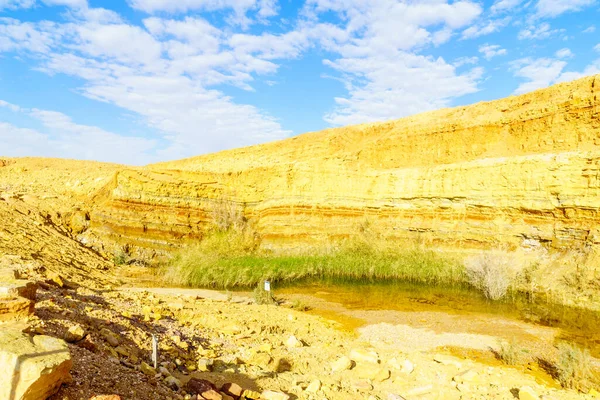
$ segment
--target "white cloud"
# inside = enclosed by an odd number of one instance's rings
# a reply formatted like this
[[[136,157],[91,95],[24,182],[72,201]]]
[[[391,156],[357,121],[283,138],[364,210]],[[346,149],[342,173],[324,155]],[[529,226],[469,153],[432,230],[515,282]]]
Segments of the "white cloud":
[[[568,71],[561,74],[556,80],[556,82],[563,82],[570,81],[584,77],[593,75],[600,74],[600,59],[597,59],[587,66],[580,72],[574,71]]]
[[[133,64],[142,63],[150,64],[159,60],[162,52],[161,44],[145,31],[138,27],[125,24],[113,24],[85,23],[83,24],[71,25],[72,29],[77,33],[77,37],[76,41],[73,45],[76,49],[91,56],[112,59],[124,63],[129,63]]]
[[[596,31],[596,27],[593,25],[590,26],[581,32],[586,33],[594,33]]]
[[[75,8],[83,8],[87,7],[87,0],[42,0],[44,4],[51,6],[65,6]]]
[[[570,49],[566,48],[565,48],[558,50],[555,54],[556,57],[560,59],[566,59],[571,58],[574,56]]]
[[[0,0],[0,11],[5,10],[12,10],[32,7],[35,3],[36,0]]]
[[[74,19],[79,19],[88,21],[92,22],[103,23],[123,23],[123,21],[119,14],[111,10],[106,9],[102,8],[93,8],[84,7],[71,10]]]
[[[519,6],[523,1],[524,0],[496,0],[490,9],[492,13],[500,13],[510,11]]]
[[[279,66],[272,61],[279,57],[292,57],[290,51],[285,50],[288,42],[303,41],[292,34],[265,38],[258,37],[247,40],[259,42],[263,47],[252,49],[241,47],[237,48],[228,41],[233,36],[218,30],[202,19],[192,18],[176,21],[151,18],[145,21],[148,32],[139,26],[89,21],[77,21],[64,24],[43,23],[31,24],[5,19],[0,21],[0,51],[13,51],[26,52],[39,62],[38,69],[49,74],[68,74],[83,80],[84,84],[78,91],[87,97],[112,104],[137,114],[151,127],[162,131],[167,144],[158,153],[164,158],[179,158],[283,138],[291,134],[274,119],[253,106],[238,104],[210,86],[225,83],[248,89],[256,74],[274,73]]]
[[[22,109],[18,106],[7,102],[3,100],[0,100],[0,107],[4,107],[14,112],[20,112],[21,110]]]
[[[255,12],[257,22],[264,22],[266,19],[277,15],[278,8],[276,0],[130,0],[129,2],[131,7],[151,14],[159,12],[177,13],[181,13],[189,11],[207,11],[232,10],[235,14],[228,19],[232,23],[246,27],[253,21],[247,17],[247,12]]]
[[[456,68],[460,67],[464,65],[477,64],[479,60],[480,59],[476,56],[472,56],[474,57],[461,57],[455,60],[452,64]]]
[[[544,22],[538,25],[533,25],[520,31],[518,35],[518,40],[526,40],[524,39],[533,40],[538,40],[545,39],[561,31],[562,30],[552,30],[549,24]]]
[[[350,39],[331,48],[332,52],[339,54],[339,59],[325,60],[325,65],[338,71],[348,91],[348,96],[335,98],[336,108],[325,116],[325,120],[334,125],[352,124],[400,117],[449,105],[454,98],[477,91],[477,84],[483,70],[475,68],[463,74],[457,74],[455,66],[448,64],[445,60],[416,53],[427,45],[436,45],[448,39],[452,32],[469,24],[482,12],[478,4],[467,2],[446,3],[439,1],[430,2],[400,3],[390,0],[379,0],[370,2],[339,0],[310,0],[307,15],[312,16],[331,11],[339,13],[346,22],[345,28],[351,35]]]
[[[39,30],[37,25],[30,23],[22,23],[16,20],[8,18],[0,18],[0,52],[19,50],[39,53],[43,53],[49,51],[50,47],[60,35],[53,27],[54,26],[50,23],[44,25],[50,29],[44,31]]]
[[[537,15],[541,17],[556,17],[566,12],[573,12],[582,10],[584,8],[594,4],[597,0],[539,0],[536,5]]]
[[[489,61],[490,60],[494,57],[497,56],[505,55],[507,54],[507,50],[503,48],[502,49],[500,45],[496,45],[484,44],[479,47],[479,52],[483,54],[485,59]]]
[[[595,46],[594,45],[594,50],[598,52],[600,52],[600,43],[598,44]]]
[[[151,155],[151,151],[157,147],[157,141],[139,137],[133,137],[120,135],[103,130],[97,127],[77,124],[64,114],[53,111],[35,109],[29,110],[0,100],[0,106],[7,107],[14,112],[18,112],[40,121],[48,131],[43,133],[33,129],[20,128],[12,124],[0,122],[0,142],[3,143],[2,156],[39,156],[84,159],[111,162],[122,162],[127,159],[129,163],[140,165],[159,160],[156,156]]]
[[[490,34],[498,31],[507,26],[511,19],[510,17],[500,19],[496,19],[482,22],[471,26],[464,30],[461,37],[463,39],[471,39]]]
[[[344,125],[391,119],[448,106],[453,98],[477,91],[477,82],[483,70],[475,68],[468,73],[460,75],[456,74],[455,67],[446,63],[443,59],[421,56],[399,51],[395,57],[371,57],[368,61],[360,58],[346,58],[326,64],[346,74],[352,74],[356,79],[368,81],[366,85],[357,84],[353,81],[348,81],[350,96],[346,98],[335,98],[337,108],[325,117],[326,121],[334,125]]]
[[[514,93],[519,94],[546,87],[553,83],[558,79],[567,63],[565,61],[547,58],[531,59],[533,58],[524,58],[513,62],[511,66],[515,76],[528,80],[518,86]]]

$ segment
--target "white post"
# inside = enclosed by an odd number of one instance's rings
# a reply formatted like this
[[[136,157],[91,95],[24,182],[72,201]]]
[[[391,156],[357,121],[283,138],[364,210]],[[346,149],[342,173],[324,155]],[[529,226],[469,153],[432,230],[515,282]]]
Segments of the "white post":
[[[153,334],[152,335],[152,360],[154,368],[157,369],[157,363],[158,359],[157,355],[158,351],[158,343],[157,336]]]

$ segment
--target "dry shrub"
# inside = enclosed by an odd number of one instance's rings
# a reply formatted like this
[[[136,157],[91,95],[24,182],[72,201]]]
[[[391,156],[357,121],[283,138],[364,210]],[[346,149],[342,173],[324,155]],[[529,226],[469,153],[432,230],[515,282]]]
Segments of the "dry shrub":
[[[559,343],[559,354],[556,366],[557,375],[559,381],[563,387],[581,390],[587,389],[590,383],[592,371],[591,366],[591,357],[587,349],[583,349],[568,343]]]
[[[514,284],[521,269],[520,264],[516,256],[505,251],[491,251],[470,258],[465,261],[465,270],[468,280],[473,286],[482,291],[486,297],[492,300],[498,300],[505,296],[509,288]]]
[[[220,198],[214,204],[210,214],[211,218],[211,222],[215,229],[222,231],[235,230],[239,231],[245,229],[247,221],[244,215],[244,207],[233,201]]]
[[[519,345],[514,338],[509,341],[501,341],[498,348],[497,357],[504,363],[508,365],[518,365],[524,363],[525,359],[525,354],[528,353],[528,350]]]

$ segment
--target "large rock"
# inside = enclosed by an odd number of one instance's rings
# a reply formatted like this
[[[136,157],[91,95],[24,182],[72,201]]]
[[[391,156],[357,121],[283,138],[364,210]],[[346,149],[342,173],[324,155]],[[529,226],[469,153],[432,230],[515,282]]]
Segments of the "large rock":
[[[14,270],[10,268],[0,268],[0,322],[22,320],[33,314],[34,310],[37,285],[29,281],[17,279]]]
[[[70,371],[72,364],[67,344],[62,340],[47,336],[31,336],[24,334],[21,330],[4,325],[0,330],[0,399],[15,400],[36,400],[45,399],[58,391],[61,385],[71,380]]]
[[[13,321],[26,319],[28,317],[33,314],[34,310],[35,303],[28,299],[21,297],[15,297],[13,298],[0,298],[0,322]]]

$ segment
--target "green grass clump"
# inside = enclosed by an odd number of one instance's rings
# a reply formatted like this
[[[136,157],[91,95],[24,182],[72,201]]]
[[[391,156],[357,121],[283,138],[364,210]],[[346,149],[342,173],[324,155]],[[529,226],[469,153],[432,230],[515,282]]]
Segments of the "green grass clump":
[[[334,279],[360,281],[400,280],[417,283],[432,284],[461,284],[465,282],[464,269],[459,262],[442,256],[435,252],[414,248],[400,249],[362,241],[349,241],[339,246],[337,250],[324,253],[315,252],[308,254],[280,255],[266,254],[258,252],[252,237],[242,232],[227,231],[214,233],[195,246],[181,251],[164,270],[164,276],[170,283],[183,286],[225,288],[256,286],[265,280],[281,283],[313,279]]]
[[[560,343],[558,348],[559,352],[558,359],[556,365],[557,377],[562,386],[568,388],[577,389],[583,391],[588,388],[592,376],[591,361],[591,357],[589,351],[578,347],[568,343]]]

